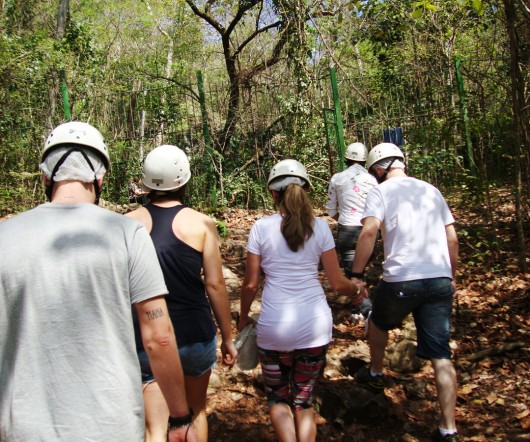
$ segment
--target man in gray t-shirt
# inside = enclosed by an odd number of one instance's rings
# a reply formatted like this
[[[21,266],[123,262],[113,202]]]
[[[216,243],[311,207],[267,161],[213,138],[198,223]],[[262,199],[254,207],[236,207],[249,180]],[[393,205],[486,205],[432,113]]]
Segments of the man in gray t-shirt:
[[[50,202],[0,223],[0,441],[52,440],[144,441],[144,418],[139,364],[136,355],[131,310],[133,304],[140,318],[142,337],[159,384],[167,400],[171,415],[168,434],[170,441],[196,440],[185,395],[182,371],[164,297],[167,292],[154,248],[148,233],[140,223],[96,206],[104,174],[109,166],[109,156],[101,134],[89,124],[70,122],[56,127],[46,142],[41,166]]]

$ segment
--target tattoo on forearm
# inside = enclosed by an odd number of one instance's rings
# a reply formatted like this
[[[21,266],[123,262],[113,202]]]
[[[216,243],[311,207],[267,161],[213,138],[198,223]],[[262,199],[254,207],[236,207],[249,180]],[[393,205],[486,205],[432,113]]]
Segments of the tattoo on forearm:
[[[164,316],[164,313],[161,308],[156,308],[156,309],[145,312],[149,320],[153,320],[160,317]]]

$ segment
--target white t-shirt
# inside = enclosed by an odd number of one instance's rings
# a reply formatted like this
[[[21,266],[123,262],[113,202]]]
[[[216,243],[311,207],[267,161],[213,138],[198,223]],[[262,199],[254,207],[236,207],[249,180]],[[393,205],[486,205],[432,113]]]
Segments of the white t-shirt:
[[[454,219],[447,204],[438,189],[423,181],[409,177],[398,177],[389,179],[370,191],[367,198],[363,218],[374,217],[382,221],[381,228],[384,245],[383,279],[388,282],[396,282],[439,277],[452,277],[452,273],[445,229],[447,225],[454,223]]]
[[[347,226],[361,226],[361,220],[365,205],[365,200],[369,191],[377,185],[376,179],[366,171],[364,167],[358,164],[354,164],[343,171],[333,175],[330,181],[328,193],[328,199],[326,205],[327,213],[332,217],[339,213],[338,223],[342,225]]]
[[[282,217],[278,213],[255,222],[248,239],[247,251],[261,256],[261,267],[266,277],[262,298],[261,310],[257,328],[257,342],[259,347],[270,350],[289,351],[326,345],[331,341],[332,317],[323,289],[318,279],[318,268],[321,254],[335,247],[331,231],[326,222],[321,219],[315,219],[314,233],[297,252],[291,251],[280,231]]]

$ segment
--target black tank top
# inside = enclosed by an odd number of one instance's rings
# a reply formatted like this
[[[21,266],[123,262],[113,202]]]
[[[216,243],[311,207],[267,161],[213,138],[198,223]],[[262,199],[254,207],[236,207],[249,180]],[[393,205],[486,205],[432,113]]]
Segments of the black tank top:
[[[216,333],[216,328],[212,315],[210,305],[206,296],[204,284],[202,277],[202,267],[203,257],[202,253],[183,242],[174,233],[172,227],[173,220],[185,206],[181,205],[167,208],[159,207],[152,204],[145,205],[152,218],[152,229],[150,234],[155,247],[169,293],[166,297],[169,312],[175,331],[177,342],[179,346],[212,340]]]

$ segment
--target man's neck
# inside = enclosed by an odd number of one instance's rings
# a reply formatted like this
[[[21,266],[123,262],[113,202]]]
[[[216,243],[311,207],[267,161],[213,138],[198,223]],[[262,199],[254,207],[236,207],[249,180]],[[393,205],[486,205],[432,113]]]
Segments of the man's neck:
[[[393,178],[401,177],[405,177],[407,176],[404,170],[400,168],[391,168],[386,177],[386,180]]]
[[[95,201],[95,195],[93,183],[84,183],[77,181],[61,181],[56,183],[55,184],[51,202],[58,204],[82,204],[86,203],[93,204]]]

